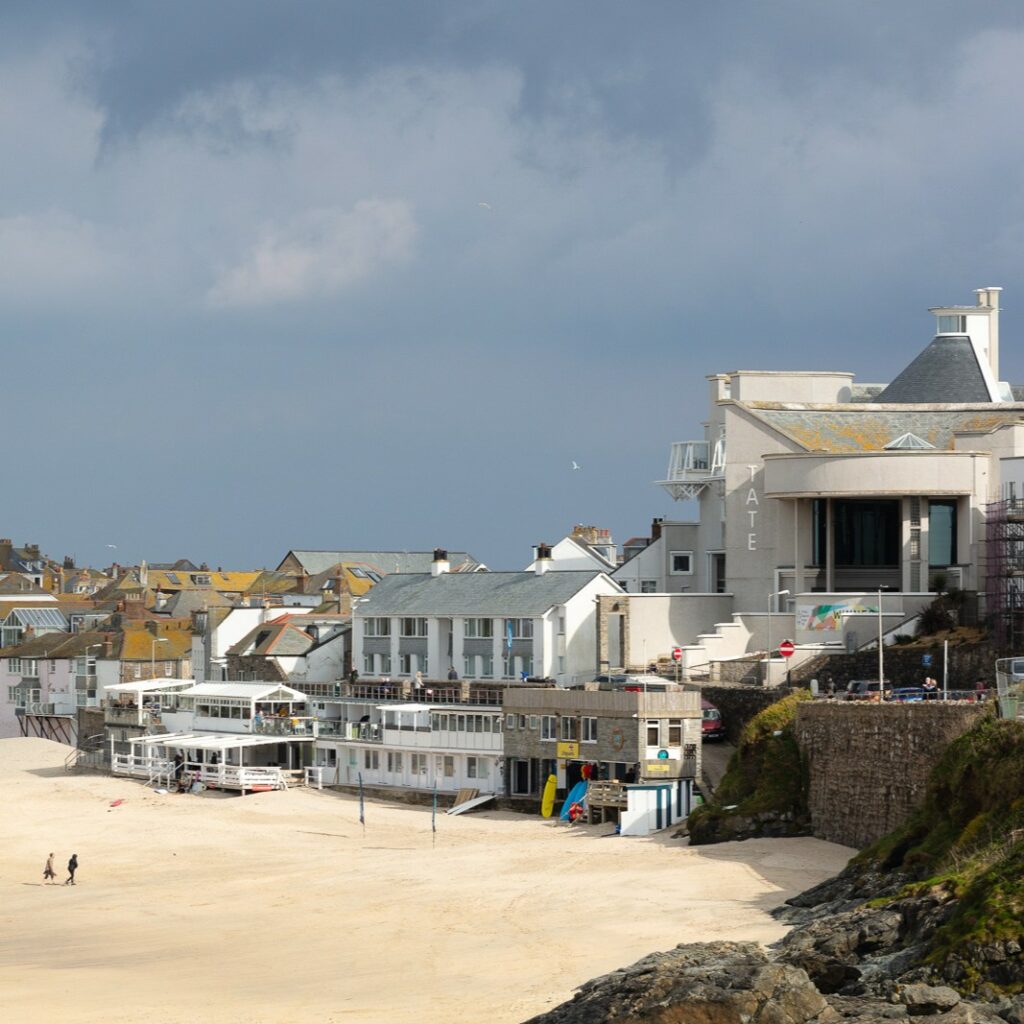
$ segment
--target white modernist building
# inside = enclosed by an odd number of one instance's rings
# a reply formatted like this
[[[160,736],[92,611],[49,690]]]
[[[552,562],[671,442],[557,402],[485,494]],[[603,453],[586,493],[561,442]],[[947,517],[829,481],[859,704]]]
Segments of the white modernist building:
[[[609,624],[613,642],[601,637],[601,662],[614,669],[619,661],[640,667],[639,637],[644,636],[648,658],[666,654],[671,646],[684,647],[684,664],[692,673],[710,672],[723,661],[772,648],[786,636],[811,650],[856,646],[878,633],[857,615],[880,615],[886,632],[912,619],[940,587],[985,592],[986,505],[1019,492],[1024,462],[1024,405],[999,375],[999,288],[982,288],[973,307],[935,307],[937,334],[889,385],[859,385],[848,372],[735,371],[710,375],[710,408],[700,439],[673,443],[667,476],[660,484],[675,500],[695,501],[700,513],[694,523],[673,523],[614,574],[632,595],[619,603],[623,621]],[[648,626],[630,629],[634,603]],[[763,666],[781,677],[781,660]]]

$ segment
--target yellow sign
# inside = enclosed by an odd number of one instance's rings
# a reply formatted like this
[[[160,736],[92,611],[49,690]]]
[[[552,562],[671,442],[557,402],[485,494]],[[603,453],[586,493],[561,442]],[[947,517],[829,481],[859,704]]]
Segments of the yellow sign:
[[[669,774],[670,770],[670,765],[665,761],[647,761],[645,764],[645,774],[649,775],[660,774]]]
[[[556,746],[556,757],[561,759],[576,758],[579,756],[579,746],[578,742],[558,742]]]

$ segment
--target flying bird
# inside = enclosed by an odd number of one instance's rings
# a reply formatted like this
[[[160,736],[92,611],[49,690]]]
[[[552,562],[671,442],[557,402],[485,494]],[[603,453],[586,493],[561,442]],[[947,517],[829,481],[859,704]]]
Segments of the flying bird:
[[[116,549],[118,545],[112,544],[106,544],[107,547],[112,549]]]
[[[491,204],[482,201],[477,204],[480,208],[488,210],[492,210]]]
[[[582,467],[574,460],[571,461],[571,467],[573,471],[579,471]]]

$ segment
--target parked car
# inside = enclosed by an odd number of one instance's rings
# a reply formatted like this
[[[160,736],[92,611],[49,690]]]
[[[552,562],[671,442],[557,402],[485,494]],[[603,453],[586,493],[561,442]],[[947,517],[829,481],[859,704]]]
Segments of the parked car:
[[[600,690],[622,690],[636,692],[661,692],[674,691],[680,689],[679,685],[660,676],[648,674],[603,674],[595,677],[595,681],[598,685]]]
[[[725,740],[726,732],[720,711],[709,701],[701,699],[702,715],[702,741]]]
[[[872,701],[879,701],[880,697],[880,685],[878,681],[872,680],[851,680],[847,686],[845,699],[849,700]]]
[[[896,702],[903,703],[914,703],[923,701],[925,698],[925,691],[920,687],[898,687],[893,689],[886,699]]]

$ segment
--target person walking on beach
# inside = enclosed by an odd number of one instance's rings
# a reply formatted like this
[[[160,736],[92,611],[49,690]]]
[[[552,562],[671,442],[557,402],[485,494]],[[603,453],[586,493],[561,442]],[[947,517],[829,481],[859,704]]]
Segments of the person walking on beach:
[[[51,851],[47,858],[43,873],[44,881],[51,882],[56,878],[53,862],[54,855]]]
[[[67,885],[74,885],[75,883],[74,876],[78,866],[77,854],[72,854],[68,864],[69,877],[64,884]]]

